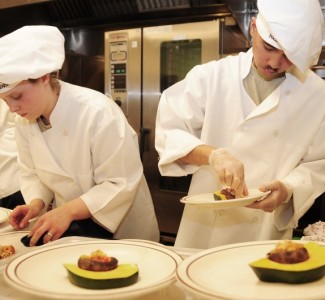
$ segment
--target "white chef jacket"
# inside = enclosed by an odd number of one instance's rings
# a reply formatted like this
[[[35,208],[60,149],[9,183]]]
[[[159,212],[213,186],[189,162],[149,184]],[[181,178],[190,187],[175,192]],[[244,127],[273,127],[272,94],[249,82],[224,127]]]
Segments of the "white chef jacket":
[[[309,70],[304,79],[300,76],[296,77],[294,66],[281,85],[258,106],[253,101],[247,93],[243,85],[243,80],[249,72],[253,58],[251,49],[246,53],[241,53],[237,56],[230,56],[223,59],[194,67],[184,79],[163,92],[158,109],[156,128],[156,148],[160,157],[158,168],[163,176],[182,176],[193,173],[189,194],[211,192],[219,188],[214,170],[209,166],[200,166],[180,163],[176,161],[187,154],[198,145],[207,144],[217,148],[224,147],[245,164],[245,178],[248,188],[257,188],[262,184],[275,179],[281,180],[291,185],[293,189],[293,200],[281,205],[272,213],[244,207],[218,210],[201,208],[186,205],[183,214],[175,245],[181,247],[207,248],[230,243],[260,240],[291,238],[293,229],[298,225],[298,220],[310,207],[318,196],[325,191],[325,82],[319,77]]]
[[[0,199],[11,195],[20,190],[19,168],[17,161],[17,148],[15,138],[15,114],[10,113],[9,109],[7,105],[4,101],[0,99],[0,144],[1,142],[0,151]]]
[[[151,197],[143,172],[142,164],[140,159],[137,135],[128,123],[121,110],[113,101],[97,91],[73,85],[61,81],[61,92],[57,103],[50,117],[51,129],[41,132],[36,120],[32,122],[17,116],[17,127],[18,159],[22,172],[22,186],[21,190],[27,203],[36,198],[42,199],[47,207],[54,198],[54,206],[60,206],[74,198],[81,197],[91,213],[93,220],[112,232],[115,238],[132,238],[145,239],[157,241],[159,237],[158,227]]]

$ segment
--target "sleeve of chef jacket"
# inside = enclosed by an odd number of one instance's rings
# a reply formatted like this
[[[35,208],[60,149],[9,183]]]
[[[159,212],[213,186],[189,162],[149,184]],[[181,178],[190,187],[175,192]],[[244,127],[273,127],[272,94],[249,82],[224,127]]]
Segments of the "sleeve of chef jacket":
[[[30,135],[29,126],[34,126],[38,126],[37,123],[30,125],[28,121],[17,115],[16,120],[16,138],[18,150],[18,161],[21,173],[21,190],[27,204],[29,200],[36,199],[42,199],[44,203],[46,208],[47,208],[50,203],[53,199],[53,192],[40,181],[35,167],[33,161],[29,148],[29,137]],[[25,197],[26,194],[29,197]]]
[[[198,166],[176,162],[176,160],[186,155],[196,147],[204,143],[200,140],[207,96],[206,93],[207,87],[202,75],[205,70],[203,66],[197,66],[192,69],[183,80],[175,84],[163,92],[160,101],[157,113],[156,126],[155,145],[159,155],[159,161],[158,165],[160,173],[164,176],[182,176],[193,173],[200,167]]]
[[[4,101],[0,99],[1,102],[0,107],[0,138],[1,142],[0,155],[0,160],[1,180],[0,187],[1,191],[5,193],[4,197],[10,194],[8,193],[14,193],[20,189],[19,172],[17,162],[17,148],[15,138],[15,114],[10,112],[8,106]]]
[[[132,127],[128,124],[120,108],[112,102],[113,114],[102,114],[95,120],[96,126],[93,127],[91,147],[94,167],[94,179],[96,184],[88,191],[81,196],[93,216],[98,221],[111,231],[114,232],[130,208],[133,202],[143,175],[143,169],[139,153],[138,138]]]
[[[292,199],[286,203],[277,208],[274,214],[274,222],[278,230],[284,230],[290,228],[297,228],[299,220],[313,204],[315,199],[322,194],[325,190],[325,121],[321,125],[317,134],[314,138],[307,152],[304,156],[301,162],[289,175],[285,177],[283,181],[291,186],[293,191]]]
[[[9,109],[3,100],[0,99],[1,102],[0,107],[0,136],[1,140],[0,157],[0,165],[6,166],[9,173],[9,169],[8,164],[12,163],[16,164],[17,151],[16,147],[15,134],[15,113],[10,113]],[[4,170],[1,170],[7,175],[11,175]],[[11,183],[15,185],[19,183]],[[16,168],[11,168],[14,169]]]

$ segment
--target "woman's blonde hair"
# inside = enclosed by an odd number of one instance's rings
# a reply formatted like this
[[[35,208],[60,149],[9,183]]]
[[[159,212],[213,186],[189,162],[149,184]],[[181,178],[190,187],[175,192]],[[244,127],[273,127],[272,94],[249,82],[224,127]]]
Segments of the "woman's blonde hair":
[[[55,71],[51,73],[50,74],[50,80],[49,82],[52,89],[52,90],[56,91],[58,95],[60,94],[61,84],[60,86],[59,77],[59,71]],[[30,81],[32,83],[36,82],[39,78],[35,79],[28,79],[28,81]]]

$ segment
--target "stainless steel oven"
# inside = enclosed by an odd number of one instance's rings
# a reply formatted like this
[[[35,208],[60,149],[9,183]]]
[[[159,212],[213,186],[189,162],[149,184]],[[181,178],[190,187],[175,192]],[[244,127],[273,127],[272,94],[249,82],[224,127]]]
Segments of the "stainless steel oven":
[[[193,66],[212,60],[220,59],[219,43],[220,21],[217,19],[208,21],[129,29],[105,32],[105,93],[109,94],[120,106],[132,126],[139,135],[140,149],[145,173],[152,195],[162,236],[173,238],[177,232],[183,208],[180,200],[187,192],[191,178],[190,176],[178,178],[160,176],[157,165],[158,161],[158,155],[154,147],[156,111],[162,91],[176,82],[184,78],[186,74]]]

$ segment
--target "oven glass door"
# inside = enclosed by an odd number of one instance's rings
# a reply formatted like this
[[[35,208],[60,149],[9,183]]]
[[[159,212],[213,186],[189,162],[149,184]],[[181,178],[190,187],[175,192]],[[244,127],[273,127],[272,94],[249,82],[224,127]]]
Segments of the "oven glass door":
[[[186,39],[188,40],[166,41],[161,43],[160,56],[160,93],[175,83],[181,80],[186,76],[187,72],[195,66],[202,63],[202,39]],[[160,190],[184,193],[188,191],[191,179],[191,175],[181,177],[177,177],[159,176],[159,188]]]
[[[169,177],[161,176],[158,169],[158,155],[155,149],[154,141],[155,137],[155,128],[156,114],[161,94],[168,87],[184,78],[189,70],[196,65],[220,58],[219,51],[219,20],[210,21],[143,28],[143,68],[142,79],[143,83],[142,92],[142,129],[146,131],[145,146],[142,156],[145,174],[151,191],[156,211],[160,229],[163,233],[172,234],[176,234],[178,229],[184,205],[180,202],[180,198],[187,194],[191,178],[191,176],[177,177]]]

